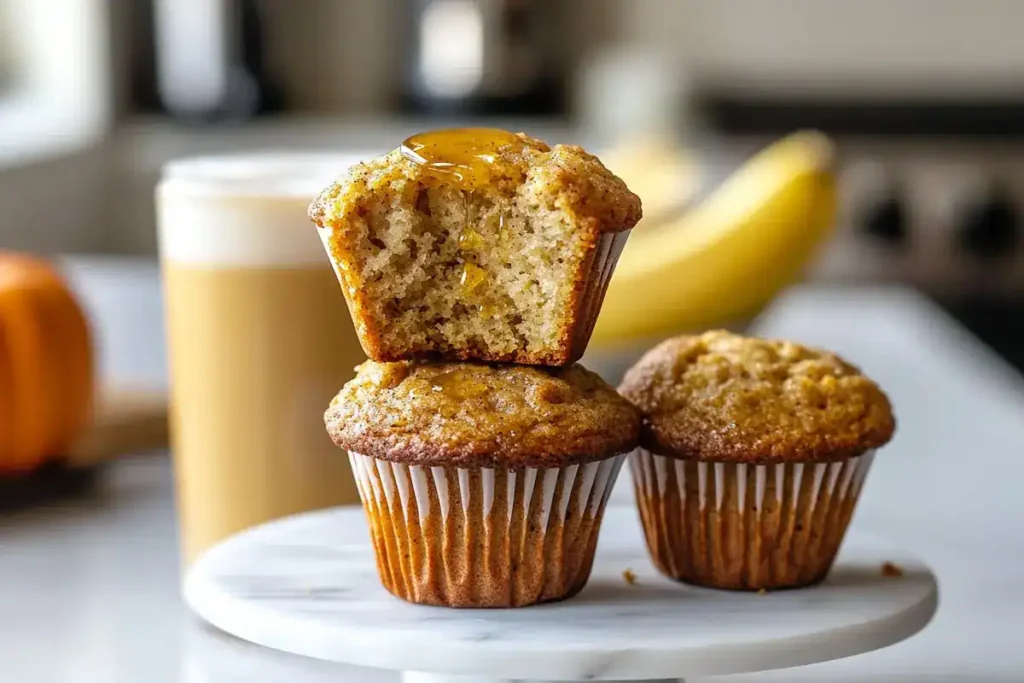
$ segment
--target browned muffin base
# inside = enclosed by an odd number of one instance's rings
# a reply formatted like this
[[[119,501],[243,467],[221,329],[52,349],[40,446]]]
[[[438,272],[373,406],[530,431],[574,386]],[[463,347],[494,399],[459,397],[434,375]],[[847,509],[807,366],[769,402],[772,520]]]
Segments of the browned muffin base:
[[[763,503],[759,509],[756,502],[757,480],[754,466],[718,464],[723,489],[719,492],[713,463],[664,459],[662,485],[655,485],[655,457],[642,449],[630,456],[637,501],[649,553],[658,571],[675,580],[712,588],[747,591],[789,589],[810,586],[823,580],[830,571],[855,510],[865,470],[858,470],[856,458],[840,463],[803,466],[798,480],[795,464],[765,467]],[[704,504],[701,504],[699,467],[706,467]],[[814,467],[826,468],[816,491]],[[678,463],[682,471],[683,492],[681,496]],[[834,474],[836,482],[832,491],[828,483]],[[719,495],[722,501],[720,508],[715,504]]]

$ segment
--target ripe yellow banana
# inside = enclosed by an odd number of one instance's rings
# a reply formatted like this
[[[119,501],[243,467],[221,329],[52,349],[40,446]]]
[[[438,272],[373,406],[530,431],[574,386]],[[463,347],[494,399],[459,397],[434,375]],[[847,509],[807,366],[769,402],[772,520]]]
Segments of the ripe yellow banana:
[[[815,132],[802,132],[780,139],[757,154],[704,200],[671,225],[641,227],[630,237],[609,287],[593,338],[595,346],[608,346],[640,339],[723,325],[756,313],[784,287],[794,281],[829,232],[835,220],[836,192],[833,171],[833,148],[827,137]]]

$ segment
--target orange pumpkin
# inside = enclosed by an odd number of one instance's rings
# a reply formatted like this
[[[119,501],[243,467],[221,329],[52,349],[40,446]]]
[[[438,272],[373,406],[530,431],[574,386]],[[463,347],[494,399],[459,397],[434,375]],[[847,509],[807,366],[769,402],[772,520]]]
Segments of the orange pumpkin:
[[[93,358],[89,328],[81,307],[61,276],[47,261],[21,254],[0,251],[0,474],[19,473],[34,469],[46,461],[58,457],[90,421],[93,396]]]

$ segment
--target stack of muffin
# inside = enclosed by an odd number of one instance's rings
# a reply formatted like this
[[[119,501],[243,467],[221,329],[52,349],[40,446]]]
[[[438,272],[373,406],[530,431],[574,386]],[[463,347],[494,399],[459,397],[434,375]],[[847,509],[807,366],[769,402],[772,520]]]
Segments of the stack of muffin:
[[[826,354],[719,333],[673,340],[652,351],[627,375],[622,396],[580,364],[619,253],[641,214],[640,200],[594,157],[576,146],[550,146],[524,135],[489,129],[468,129],[415,135],[386,156],[356,166],[319,196],[309,208],[337,274],[368,360],[332,402],[324,418],[334,442],[348,452],[369,523],[380,579],[388,591],[410,602],[458,607],[514,607],[568,598],[583,589],[591,570],[603,511],[623,461],[630,452],[641,517],[654,564],[673,579],[727,588],[757,589],[805,585],[824,577],[838,548],[873,449],[890,438],[893,422],[883,393],[855,369]],[[800,477],[805,462],[813,465],[813,481]]]
[[[590,573],[604,507],[625,456],[637,443],[640,421],[637,410],[596,375],[575,364],[587,345],[607,284],[627,233],[641,217],[640,200],[594,158],[578,147],[550,146],[534,139],[493,129],[432,132],[411,138],[389,155],[358,165],[316,200],[310,209],[342,285],[362,346],[370,358],[330,405],[325,418],[334,443],[348,451],[370,526],[381,581],[392,594],[416,603],[465,607],[509,607],[567,598],[582,589]]]

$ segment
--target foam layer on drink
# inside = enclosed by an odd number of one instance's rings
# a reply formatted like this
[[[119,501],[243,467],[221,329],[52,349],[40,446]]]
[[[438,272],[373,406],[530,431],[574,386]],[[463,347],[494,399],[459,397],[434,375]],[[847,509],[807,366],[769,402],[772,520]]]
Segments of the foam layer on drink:
[[[166,165],[156,193],[158,233],[161,257],[166,262],[201,266],[248,267],[280,267],[326,264],[326,255],[316,231],[307,216],[307,207],[313,197],[353,164],[371,155],[277,154],[252,154],[233,156],[196,158],[172,162]]]

